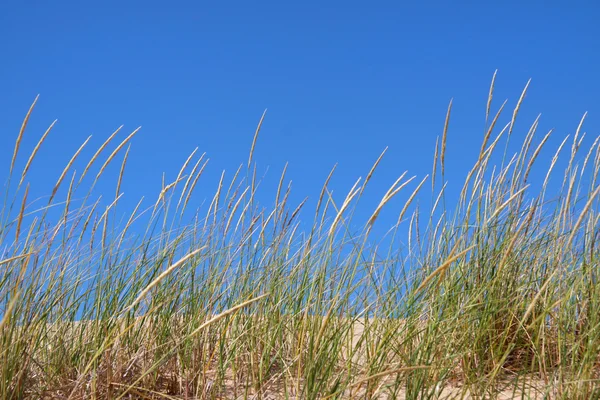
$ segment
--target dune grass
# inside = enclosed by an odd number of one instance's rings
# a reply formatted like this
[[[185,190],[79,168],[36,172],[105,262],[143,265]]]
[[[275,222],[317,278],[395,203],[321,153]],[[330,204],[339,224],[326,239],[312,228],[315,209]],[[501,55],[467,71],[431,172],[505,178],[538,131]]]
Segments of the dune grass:
[[[209,160],[193,151],[172,183],[165,182],[155,202],[141,203],[124,219],[116,212],[131,139],[137,130],[114,146],[120,127],[98,148],[79,176],[74,167],[89,137],[65,166],[44,206],[32,206],[26,177],[54,123],[27,157],[21,145],[33,104],[18,134],[0,212],[0,399],[112,399],[325,398],[537,398],[600,399],[600,377],[599,192],[600,146],[597,138],[589,149],[581,149],[583,119],[574,134],[564,140],[551,160],[537,159],[551,134],[537,134],[538,119],[524,136],[513,130],[526,87],[506,125],[499,126],[506,102],[492,114],[493,80],[486,109],[486,129],[478,158],[468,173],[458,199],[446,198],[445,160],[452,104],[434,154],[432,175],[418,178],[403,174],[387,191],[362,228],[351,219],[382,157],[340,202],[333,199],[326,180],[312,216],[301,212],[305,203],[290,205],[284,170],[272,208],[257,202],[259,183],[252,155],[260,129],[258,125],[248,161],[227,181],[224,173],[209,206],[189,211],[190,199]],[[405,197],[396,223],[384,238],[374,236],[381,212],[399,192]],[[109,164],[122,160],[115,193],[101,199],[92,191]],[[547,169],[544,182],[529,182],[534,163]],[[513,156],[503,144],[521,137],[522,147]],[[550,176],[562,181],[557,194],[548,190]],[[563,171],[555,168],[560,155],[568,161]],[[422,197],[432,204],[424,213],[418,200]],[[16,170],[19,157],[26,157],[22,173]],[[300,214],[313,223],[300,224]]]

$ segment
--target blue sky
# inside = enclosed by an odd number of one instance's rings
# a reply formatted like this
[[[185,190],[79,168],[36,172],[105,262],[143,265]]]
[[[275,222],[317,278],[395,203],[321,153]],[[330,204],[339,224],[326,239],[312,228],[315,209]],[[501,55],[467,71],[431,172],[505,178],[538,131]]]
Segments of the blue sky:
[[[113,2],[33,1],[0,3],[0,159],[4,171],[8,171],[13,145],[24,114],[37,93],[41,95],[22,145],[20,166],[50,122],[60,120],[34,162],[29,180],[34,194],[48,194],[66,162],[89,134],[93,136],[81,159],[88,158],[118,125],[125,124],[121,138],[141,124],[142,129],[134,140],[123,185],[125,210],[143,195],[154,201],[164,171],[172,181],[184,160],[196,146],[212,160],[197,192],[198,204],[213,193],[222,169],[230,175],[246,160],[255,127],[264,109],[269,108],[255,154],[260,174],[266,171],[264,201],[270,202],[285,162],[289,162],[288,176],[293,182],[293,204],[308,196],[316,201],[321,185],[335,162],[339,166],[330,187],[342,198],[359,176],[364,176],[385,146],[390,148],[366,195],[367,204],[373,207],[402,171],[419,178],[430,172],[436,136],[441,134],[447,105],[452,97],[454,104],[447,146],[447,179],[458,188],[478,155],[483,131],[488,87],[494,71],[498,69],[493,111],[508,97],[507,119],[529,77],[533,79],[514,133],[520,140],[538,113],[542,113],[538,139],[552,127],[557,131],[548,145],[553,150],[566,134],[573,133],[583,113],[588,111],[586,144],[599,134],[600,6],[593,2],[569,5],[565,2],[312,2]],[[101,186],[112,196],[120,157]],[[402,204],[400,198],[390,206],[398,211]],[[396,213],[388,213],[391,224]]]

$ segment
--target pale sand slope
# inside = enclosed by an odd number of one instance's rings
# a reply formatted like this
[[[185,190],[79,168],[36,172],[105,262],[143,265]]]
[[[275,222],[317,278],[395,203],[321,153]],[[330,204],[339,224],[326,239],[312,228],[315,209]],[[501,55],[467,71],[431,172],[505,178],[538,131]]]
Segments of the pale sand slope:
[[[205,393],[208,397],[216,389],[220,392],[216,398],[235,399],[241,399],[250,394],[250,398],[263,399],[272,399],[285,398],[284,394],[291,399],[301,399],[297,389],[303,386],[292,383],[287,389],[274,379],[271,383],[267,383],[260,395],[249,388],[235,387],[232,378],[225,383],[225,387],[220,390],[212,386],[215,381],[210,377],[211,372],[207,370]],[[515,390],[509,381],[506,385],[507,389],[499,390],[496,398],[506,400],[515,398],[522,399],[551,399],[556,397],[551,394],[545,398],[542,391],[544,384],[538,380],[532,379],[525,382],[525,391]],[[445,387],[430,388],[436,395],[432,398],[443,399],[481,399],[482,397],[475,396],[457,384],[449,384]],[[406,391],[402,388],[396,392],[395,398],[384,386],[393,384],[393,377],[388,379],[384,378],[375,389],[373,398],[384,399],[406,399]],[[352,327],[352,340],[348,340],[347,348],[355,348],[360,345],[360,339],[365,333],[365,324],[373,324],[372,320],[357,319]],[[361,384],[342,394],[342,398],[369,398],[365,392],[365,385]],[[352,362],[360,369],[364,364],[364,351],[354,355]],[[518,387],[523,388],[521,380]],[[360,381],[361,377],[357,377],[355,381]],[[368,333],[376,336],[374,331]],[[334,325],[337,321],[331,321]],[[122,386],[116,382],[116,386]],[[92,323],[88,321],[83,324]],[[121,329],[126,328],[122,325]],[[66,333],[62,330],[61,334]]]

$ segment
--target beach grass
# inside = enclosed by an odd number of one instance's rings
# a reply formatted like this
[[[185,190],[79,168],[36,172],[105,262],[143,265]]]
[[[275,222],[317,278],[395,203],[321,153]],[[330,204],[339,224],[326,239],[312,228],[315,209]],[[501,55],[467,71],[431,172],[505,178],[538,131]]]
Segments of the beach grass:
[[[495,398],[600,399],[600,277],[599,138],[583,148],[582,118],[575,132],[548,153],[549,132],[538,133],[538,119],[524,133],[514,128],[527,86],[512,111],[492,110],[495,75],[489,90],[481,148],[455,199],[446,194],[446,143],[451,140],[451,103],[433,155],[433,168],[429,176],[400,175],[361,224],[352,219],[381,159],[339,199],[331,194],[327,172],[319,198],[291,205],[284,169],[274,200],[267,205],[258,201],[260,185],[253,156],[264,114],[253,138],[250,156],[231,178],[224,173],[210,201],[193,211],[193,197],[209,160],[193,151],[171,182],[165,182],[155,199],[139,203],[127,216],[117,212],[131,141],[138,129],[126,134],[120,127],[97,148],[80,173],[74,167],[90,145],[88,137],[66,165],[46,198],[29,199],[28,172],[38,167],[35,157],[54,128],[54,122],[31,150],[21,147],[24,135],[37,135],[25,129],[36,104],[31,106],[18,133],[3,194],[0,215],[0,393],[2,399],[192,399],[252,398],[329,399],[344,398],[387,399]],[[98,195],[94,190],[111,163],[120,164],[115,191]],[[395,197],[403,202],[391,222],[380,215]],[[393,225],[382,235],[380,225]]]

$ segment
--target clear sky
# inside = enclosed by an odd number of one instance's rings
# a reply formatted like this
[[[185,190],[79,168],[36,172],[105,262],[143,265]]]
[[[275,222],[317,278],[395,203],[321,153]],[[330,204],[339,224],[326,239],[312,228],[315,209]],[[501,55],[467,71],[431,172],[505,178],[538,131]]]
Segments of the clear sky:
[[[169,181],[174,179],[183,161],[196,146],[211,159],[196,199],[211,196],[223,168],[230,174],[247,159],[254,129],[264,109],[269,108],[255,154],[260,174],[266,172],[264,197],[270,200],[283,165],[289,160],[288,176],[293,182],[294,204],[309,195],[314,200],[334,163],[339,165],[331,186],[339,196],[345,195],[359,175],[364,177],[383,148],[390,148],[367,194],[367,203],[373,205],[404,170],[420,178],[430,172],[436,135],[441,134],[447,105],[452,97],[454,104],[447,150],[447,179],[459,186],[478,155],[483,131],[487,94],[492,74],[498,69],[494,110],[508,97],[507,120],[527,80],[533,79],[514,134],[521,139],[538,113],[542,113],[538,139],[552,127],[557,132],[548,145],[553,150],[566,134],[573,133],[584,111],[589,113],[585,127],[590,141],[600,133],[600,52],[600,5],[595,2],[514,1],[500,2],[328,2],[320,1],[210,2],[118,1],[88,2],[35,0],[26,2],[0,2],[0,160],[6,173],[20,123],[35,95],[41,95],[23,143],[20,166],[50,122],[59,120],[31,169],[32,193],[48,194],[66,162],[89,134],[93,135],[85,154],[88,158],[118,125],[125,124],[121,138],[141,124],[142,129],[134,140],[123,185],[124,204],[135,204],[142,194],[154,200],[164,171]],[[104,185],[112,196],[120,156]]]

